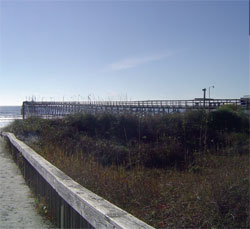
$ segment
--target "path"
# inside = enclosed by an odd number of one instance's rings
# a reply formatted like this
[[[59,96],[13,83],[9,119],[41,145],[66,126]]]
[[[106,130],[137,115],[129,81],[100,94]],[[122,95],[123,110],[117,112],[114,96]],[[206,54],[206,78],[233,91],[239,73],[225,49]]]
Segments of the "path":
[[[35,208],[34,204],[35,202],[33,197],[21,174],[19,169],[10,156],[4,149],[4,141],[2,137],[0,137],[0,227],[5,229],[12,228],[14,229],[19,228],[50,228],[53,226],[38,214]]]

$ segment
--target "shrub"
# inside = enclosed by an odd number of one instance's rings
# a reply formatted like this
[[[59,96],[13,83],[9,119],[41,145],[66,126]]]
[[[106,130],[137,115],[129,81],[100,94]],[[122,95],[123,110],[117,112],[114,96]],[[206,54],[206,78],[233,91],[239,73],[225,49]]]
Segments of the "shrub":
[[[242,132],[249,133],[249,116],[241,111],[242,110],[235,110],[235,106],[231,106],[227,105],[229,106],[224,106],[217,110],[212,112],[209,114],[208,123],[209,127],[214,130],[222,132]]]
[[[146,116],[140,117],[127,114],[120,115],[108,114],[77,114],[68,116],[62,119],[47,120],[36,118],[31,118],[24,120],[17,120],[9,128],[9,130],[24,137],[36,136],[41,139],[41,144],[45,147],[51,144],[60,146],[62,151],[68,155],[72,155],[80,152],[86,155],[93,155],[96,160],[104,165],[116,165],[127,164],[128,167],[138,164],[149,167],[165,168],[173,166],[181,169],[188,168],[195,158],[197,153],[217,152],[238,153],[247,153],[249,144],[248,136],[246,131],[249,118],[245,115],[228,108],[223,108],[208,114],[201,110],[152,116]]]

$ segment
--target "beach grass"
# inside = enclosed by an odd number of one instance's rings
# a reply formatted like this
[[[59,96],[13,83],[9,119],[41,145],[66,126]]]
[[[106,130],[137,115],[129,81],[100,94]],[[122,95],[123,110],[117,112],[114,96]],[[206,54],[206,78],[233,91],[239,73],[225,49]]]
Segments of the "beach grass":
[[[127,211],[156,228],[176,227],[243,228],[249,227],[249,117],[242,111],[237,110],[232,106],[226,106],[216,111],[208,113],[201,110],[197,111],[153,116],[114,115],[110,114],[93,115],[89,114],[78,114],[55,120],[46,120],[38,118],[32,118],[24,120],[18,120],[5,129],[10,131],[26,142],[44,157],[85,187]]]

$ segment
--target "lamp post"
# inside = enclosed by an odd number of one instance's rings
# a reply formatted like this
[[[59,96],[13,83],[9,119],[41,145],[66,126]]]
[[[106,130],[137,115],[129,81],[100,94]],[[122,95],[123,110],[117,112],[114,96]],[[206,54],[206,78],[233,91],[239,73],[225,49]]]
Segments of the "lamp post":
[[[214,84],[213,86],[209,86],[208,90],[209,88],[209,101],[210,99],[210,88],[215,88]]]
[[[209,88],[209,113],[210,111],[210,88],[214,88],[214,84],[213,86],[209,86],[208,90]]]

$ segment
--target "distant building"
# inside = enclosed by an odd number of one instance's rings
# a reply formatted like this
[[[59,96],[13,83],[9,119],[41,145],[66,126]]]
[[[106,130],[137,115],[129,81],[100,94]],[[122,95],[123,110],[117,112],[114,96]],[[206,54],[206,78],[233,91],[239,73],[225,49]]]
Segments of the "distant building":
[[[250,107],[250,95],[246,95],[240,98],[240,100],[241,106],[246,107],[248,107],[246,108]]]

